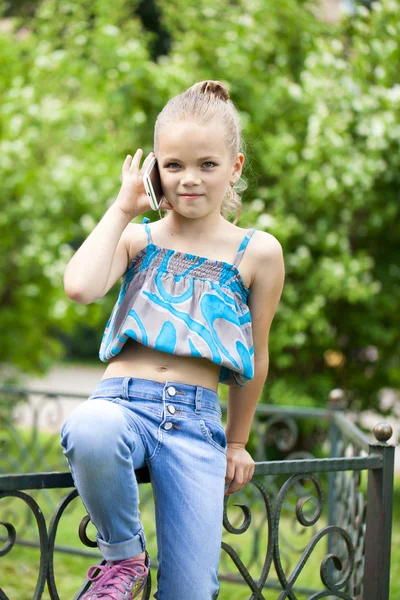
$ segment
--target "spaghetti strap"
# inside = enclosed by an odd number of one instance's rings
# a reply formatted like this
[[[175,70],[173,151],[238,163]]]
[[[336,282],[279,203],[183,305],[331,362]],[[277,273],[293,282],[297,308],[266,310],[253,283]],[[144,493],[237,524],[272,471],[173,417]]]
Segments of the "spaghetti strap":
[[[146,217],[143,217],[142,222],[143,223],[147,234],[148,240],[148,244],[152,244],[153,242],[152,243],[151,231],[149,225],[146,223],[150,222],[150,219]]]
[[[251,228],[250,228],[245,236],[242,241],[236,254],[235,259],[233,265],[237,268],[242,258],[246,248],[252,236],[256,230],[257,229]]]

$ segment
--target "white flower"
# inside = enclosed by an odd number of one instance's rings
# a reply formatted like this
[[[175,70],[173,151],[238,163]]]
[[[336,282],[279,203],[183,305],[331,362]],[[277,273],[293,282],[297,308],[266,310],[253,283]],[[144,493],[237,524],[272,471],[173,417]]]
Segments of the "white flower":
[[[252,17],[252,16],[244,14],[238,17],[237,22],[241,25],[248,27],[252,25],[253,25],[254,21]]]
[[[114,25],[110,24],[106,24],[102,29],[103,33],[107,35],[114,36],[115,36],[119,35],[120,31],[120,29]]]
[[[384,121],[383,121],[376,116],[371,119],[371,135],[372,135],[379,138],[383,136],[386,130],[385,124]]]
[[[208,18],[212,18],[215,17],[216,13],[216,11],[214,8],[210,7],[205,7],[202,12],[203,12],[203,15]]]
[[[400,85],[396,84],[391,88],[386,90],[386,97],[391,101],[395,103],[399,102],[400,100]]]
[[[147,121],[147,115],[142,111],[139,110],[135,112],[133,116],[133,121],[138,124],[141,124]]]
[[[66,54],[66,51],[61,49],[57,49],[59,50],[55,50],[52,54],[52,59],[56,61],[59,61],[63,59]]]
[[[368,17],[370,13],[369,14],[369,10],[366,7],[359,5],[356,7],[356,11],[360,17]]]
[[[21,96],[26,99],[30,99],[33,98],[34,94],[34,90],[32,86],[25,86],[25,87],[21,89]]]
[[[135,39],[131,39],[133,40],[129,40],[126,45],[128,49],[132,51],[136,51],[140,49],[141,45],[139,41]]]
[[[298,84],[291,82],[289,82],[287,87],[289,94],[292,98],[298,99],[302,97],[303,94],[302,89]]]
[[[57,319],[61,319],[65,317],[68,308],[68,304],[67,301],[61,299],[56,302],[52,308],[51,313],[53,318]]]
[[[338,236],[336,232],[329,232],[326,237],[326,243],[327,247],[332,247],[336,245],[338,241]]]
[[[304,148],[301,153],[302,157],[306,160],[312,160],[314,157],[314,153],[313,149],[309,148]]]
[[[72,140],[76,140],[77,141],[83,139],[85,135],[86,131],[86,127],[81,123],[76,123],[69,128],[69,136]]]
[[[334,277],[343,278],[345,274],[344,266],[342,264],[338,263],[334,263],[328,266],[333,269],[333,274],[336,276]]]
[[[23,123],[23,119],[21,115],[14,115],[11,119],[9,123],[9,129],[11,133],[16,134],[20,131]]]
[[[374,71],[376,77],[381,79],[385,77],[386,73],[385,69],[381,66],[377,66]]]
[[[260,215],[257,221],[257,227],[264,228],[271,228],[275,225],[276,221],[276,220],[273,216],[266,213],[265,213],[261,215]]]
[[[293,336],[292,340],[295,345],[300,346],[304,344],[306,342],[307,338],[306,334],[303,332],[298,332]]]
[[[261,199],[257,198],[253,200],[250,205],[251,209],[256,211],[257,212],[261,212],[264,208],[264,203]]]
[[[95,220],[92,215],[86,214],[80,218],[80,223],[83,228],[86,232],[90,231],[94,228],[96,224]]]
[[[87,36],[83,34],[79,34],[81,35],[76,36],[75,40],[75,44],[81,46],[82,46],[86,45],[87,41]]]
[[[301,260],[308,259],[310,256],[310,251],[308,247],[304,245],[300,245],[296,250],[296,253],[299,259],[303,259]]]
[[[348,187],[351,187],[355,184],[355,180],[352,174],[350,173],[345,173],[342,178],[343,183]]]
[[[237,31],[229,30],[225,32],[225,39],[229,41],[236,41],[238,37]]]
[[[126,61],[125,61],[118,63],[118,69],[122,72],[128,72],[130,68],[130,64]]]
[[[341,52],[343,49],[343,44],[340,40],[336,39],[333,39],[331,42],[331,46],[333,50],[337,52]]]
[[[330,191],[334,191],[337,189],[338,185],[336,179],[333,177],[331,176],[326,179],[326,188]]]
[[[305,66],[310,69],[314,68],[318,63],[318,59],[316,55],[317,54],[310,54],[306,57],[305,62]]]

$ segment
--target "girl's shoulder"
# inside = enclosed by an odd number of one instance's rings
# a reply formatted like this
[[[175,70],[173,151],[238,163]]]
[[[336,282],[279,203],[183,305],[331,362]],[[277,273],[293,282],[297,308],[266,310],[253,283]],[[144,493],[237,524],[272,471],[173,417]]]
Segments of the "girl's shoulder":
[[[248,244],[249,249],[252,249],[253,258],[256,259],[262,256],[272,253],[276,253],[277,249],[281,248],[281,244],[275,236],[265,231],[257,229],[251,226],[245,228],[234,226],[238,233],[238,237],[244,238],[249,231],[250,235],[250,240]]]
[[[273,235],[268,232],[261,230],[255,229],[254,233],[252,237],[253,243],[253,255],[255,259],[270,258],[268,257],[274,256],[278,253],[282,252],[282,247],[278,239]]]

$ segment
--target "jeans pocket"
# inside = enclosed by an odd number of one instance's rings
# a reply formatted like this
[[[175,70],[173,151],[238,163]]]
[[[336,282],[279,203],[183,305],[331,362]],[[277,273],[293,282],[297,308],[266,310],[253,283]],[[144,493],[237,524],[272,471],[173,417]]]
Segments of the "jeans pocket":
[[[222,424],[216,421],[209,419],[200,419],[200,424],[201,430],[206,440],[217,449],[224,454],[226,454],[227,440],[224,428]]]

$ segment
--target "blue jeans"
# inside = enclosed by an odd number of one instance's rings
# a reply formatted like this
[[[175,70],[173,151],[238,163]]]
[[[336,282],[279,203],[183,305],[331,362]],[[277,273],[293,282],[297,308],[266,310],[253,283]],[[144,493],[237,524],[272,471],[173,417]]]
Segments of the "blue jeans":
[[[138,486],[134,470],[147,466],[150,473],[155,509],[158,570],[156,599],[161,600],[211,600],[217,598],[219,590],[218,569],[220,559],[226,467],[226,435],[222,424],[217,392],[205,387],[170,381],[164,383],[133,377],[120,377],[101,380],[87,400],[74,409],[61,428],[61,442],[76,488],[92,522],[97,529],[96,540],[103,557],[108,560],[118,560],[136,556],[146,549],[146,538],[140,518]]]

